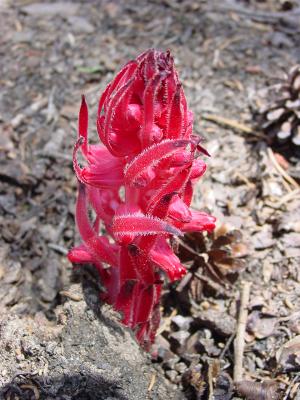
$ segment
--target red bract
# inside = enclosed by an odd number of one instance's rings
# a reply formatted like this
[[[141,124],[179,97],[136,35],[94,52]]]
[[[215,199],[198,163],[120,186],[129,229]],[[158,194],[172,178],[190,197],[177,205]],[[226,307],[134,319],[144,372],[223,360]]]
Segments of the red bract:
[[[122,322],[132,328],[141,344],[147,348],[154,338],[159,322],[159,301],[164,274],[171,281],[179,279],[185,274],[185,270],[170,246],[170,237],[193,231],[211,231],[214,227],[215,218],[202,212],[190,209],[194,184],[204,173],[207,165],[198,157],[206,151],[201,147],[199,137],[192,134],[193,115],[188,109],[186,99],[170,54],[150,49],[124,66],[102,94],[99,104],[97,122],[98,133],[102,144],[88,145],[88,109],[83,96],[79,117],[79,135],[74,150],[74,168],[80,184],[76,210],[76,221],[83,243],[69,252],[69,259],[76,263],[93,263],[98,270],[103,288],[101,298],[114,306],[123,316]],[[76,157],[79,150],[85,159],[85,166],[80,166]],[[91,221],[88,215],[88,208],[94,210],[95,220]],[[103,223],[108,236],[100,236],[101,223]]]

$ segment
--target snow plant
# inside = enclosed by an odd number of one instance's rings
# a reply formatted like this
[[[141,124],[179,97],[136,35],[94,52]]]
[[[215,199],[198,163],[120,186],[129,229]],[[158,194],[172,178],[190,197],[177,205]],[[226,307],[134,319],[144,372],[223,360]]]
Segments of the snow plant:
[[[153,342],[160,319],[159,305],[162,287],[165,276],[172,282],[181,278],[187,271],[174,253],[170,241],[175,236],[180,236],[187,232],[213,230],[215,218],[205,213],[190,208],[194,184],[205,173],[206,165],[200,157],[201,153],[208,154],[200,144],[200,137],[192,133],[193,115],[188,108],[186,98],[170,53],[151,49],[126,64],[107,87],[100,98],[97,119],[97,130],[102,144],[88,144],[88,108],[83,96],[79,116],[78,140],[75,145],[73,159],[75,172],[79,181],[79,189],[76,207],[76,222],[83,243],[69,252],[69,260],[74,263],[92,263],[97,270],[103,287],[101,299],[112,305],[122,316],[122,322],[134,331],[137,339],[146,349]],[[78,151],[85,160],[85,165],[81,167],[78,161]],[[105,229],[106,235],[100,235],[101,227]],[[90,218],[89,210],[93,210],[94,218]]]

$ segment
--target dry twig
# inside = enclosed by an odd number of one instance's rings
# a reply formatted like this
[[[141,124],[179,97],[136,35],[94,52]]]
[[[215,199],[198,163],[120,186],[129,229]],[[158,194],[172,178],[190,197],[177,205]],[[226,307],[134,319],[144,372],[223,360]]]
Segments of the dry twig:
[[[75,293],[69,292],[71,291],[61,290],[59,293],[60,295],[70,299],[70,300],[77,301],[75,302],[80,301],[83,299],[82,296],[79,295]]]
[[[271,148],[268,148],[267,151],[269,157],[272,163],[277,171],[288,183],[294,187],[294,189],[299,189],[300,187],[298,183],[281,167],[275,157],[273,152]],[[292,191],[291,187],[290,189],[290,193]]]
[[[153,373],[151,377],[151,378],[148,388],[148,392],[150,392],[153,388],[155,384],[156,380],[156,373]]]
[[[264,138],[264,135],[256,132],[250,127],[240,122],[236,121],[232,119],[222,117],[217,115],[211,114],[205,114],[201,117],[205,120],[213,122],[217,124],[237,130],[247,134],[251,134],[255,136],[260,138]]]
[[[250,296],[250,292],[251,282],[245,281],[243,284],[241,292],[240,305],[239,315],[237,328],[236,333],[236,338],[234,342],[234,382],[242,381],[243,376],[243,357],[245,341],[245,337],[246,326],[248,314],[248,305]]]

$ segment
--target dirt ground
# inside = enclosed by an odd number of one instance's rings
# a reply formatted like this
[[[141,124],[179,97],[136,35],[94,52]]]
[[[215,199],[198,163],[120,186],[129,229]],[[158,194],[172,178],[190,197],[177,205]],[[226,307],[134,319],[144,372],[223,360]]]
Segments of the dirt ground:
[[[89,1],[62,1],[0,0],[1,31],[0,46],[1,85],[0,98],[0,341],[0,395],[5,399],[134,399],[179,398],[228,400],[232,398],[260,399],[300,399],[300,162],[295,156],[279,155],[259,128],[254,127],[252,112],[259,102],[260,90],[280,82],[286,72],[300,61],[300,2],[295,0],[228,0],[221,2],[215,0]],[[118,333],[115,342],[124,340],[124,346],[132,346],[144,375],[136,369],[139,381],[130,377],[134,370],[132,364],[124,376],[119,370],[119,385],[129,390],[121,395],[117,389],[109,393],[107,382],[103,391],[92,391],[93,384],[79,367],[75,348],[57,357],[53,369],[60,383],[57,392],[45,391],[46,374],[42,360],[53,359],[51,352],[24,350],[20,336],[7,329],[8,321],[15,321],[16,332],[28,329],[28,321],[33,321],[32,334],[43,325],[60,329],[59,315],[76,308],[76,300],[84,307],[79,283],[84,282],[85,287],[98,285],[85,277],[93,274],[87,270],[74,270],[66,258],[67,251],[79,240],[74,223],[74,208],[77,184],[72,168],[72,151],[77,132],[77,117],[82,93],[86,95],[90,110],[90,126],[95,138],[96,107],[101,92],[122,64],[150,47],[171,49],[190,107],[195,116],[195,131],[205,139],[205,146],[211,155],[207,160],[208,170],[200,184],[194,200],[195,207],[207,210],[218,218],[218,230],[214,237],[190,237],[178,246],[190,269],[188,278],[181,284],[166,288],[162,310],[164,317],[152,354],[153,367],[131,340]],[[244,383],[234,388],[232,381],[236,364],[234,342],[238,322],[240,299],[247,284],[251,282],[246,333],[242,337],[245,347],[242,357]],[[77,389],[62,379],[73,367],[80,376]],[[75,340],[75,336],[66,329],[55,333],[51,342]],[[231,245],[230,258],[215,259],[226,254],[211,251]],[[63,356],[73,359],[66,371],[58,368]],[[218,233],[222,237],[229,235],[224,243],[216,243]],[[83,360],[90,354],[83,343]],[[32,374],[38,370],[39,380],[32,380]],[[82,318],[88,337],[89,323]],[[109,324],[107,317],[98,326]],[[94,327],[94,340],[100,337]],[[140,397],[135,390],[142,387]],[[4,346],[3,338],[11,343]]]

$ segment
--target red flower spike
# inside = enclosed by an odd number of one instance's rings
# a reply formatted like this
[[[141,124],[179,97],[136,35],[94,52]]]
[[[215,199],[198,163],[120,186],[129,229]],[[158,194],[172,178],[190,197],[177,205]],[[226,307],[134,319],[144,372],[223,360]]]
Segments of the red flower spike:
[[[193,114],[188,108],[184,92],[169,51],[165,52],[150,49],[125,65],[105,90],[100,99],[97,117],[97,131],[102,144],[88,145],[88,108],[83,95],[79,115],[78,136],[73,155],[73,167],[80,183],[76,211],[76,221],[83,243],[70,251],[68,257],[71,262],[82,264],[91,263],[97,269],[103,290],[98,295],[122,314],[122,322],[134,330],[137,339],[145,349],[149,349],[160,321],[159,306],[164,277],[172,281],[180,279],[186,272],[169,243],[171,238],[184,232],[210,230],[214,228],[215,217],[189,209],[192,200],[194,183],[205,173],[206,165],[199,157],[207,152],[200,144],[200,137],[193,134]],[[84,166],[80,166],[77,160],[78,151],[84,156]],[[106,231],[106,236],[99,235],[101,221]],[[88,209],[93,209],[95,217],[94,222],[89,218]]]

